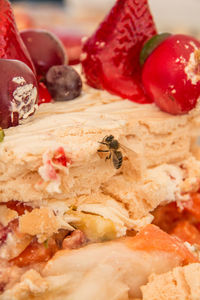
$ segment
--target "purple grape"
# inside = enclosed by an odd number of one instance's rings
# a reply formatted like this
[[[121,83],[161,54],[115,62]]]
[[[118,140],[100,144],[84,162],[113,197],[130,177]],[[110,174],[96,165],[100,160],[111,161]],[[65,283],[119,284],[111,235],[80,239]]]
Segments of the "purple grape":
[[[71,100],[79,96],[81,92],[82,88],[82,81],[80,76],[72,67],[64,65],[60,65],[62,66],[54,66],[50,68],[46,76],[46,84],[49,91],[53,99],[57,101],[62,101]]]

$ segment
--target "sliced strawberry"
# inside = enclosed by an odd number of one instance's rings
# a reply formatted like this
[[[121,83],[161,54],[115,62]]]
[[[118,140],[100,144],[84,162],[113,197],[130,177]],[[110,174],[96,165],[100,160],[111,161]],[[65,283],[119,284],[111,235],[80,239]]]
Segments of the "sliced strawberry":
[[[45,103],[50,103],[52,100],[52,98],[46,86],[43,82],[39,82],[38,85],[39,97],[38,101],[38,105]]]
[[[12,59],[16,59],[21,61],[28,65],[34,72],[35,74],[35,69],[32,62],[29,54],[18,32],[15,21],[13,13],[10,2],[7,0],[1,0],[0,3],[0,58]]]
[[[127,98],[140,103],[152,102],[145,98],[141,85],[140,76],[141,78],[141,69],[139,61],[140,52],[145,41],[156,34],[156,29],[149,9],[147,0],[118,0],[113,8],[97,30],[85,43],[83,47],[83,55],[82,64],[88,84],[95,88],[105,89],[124,98]]]

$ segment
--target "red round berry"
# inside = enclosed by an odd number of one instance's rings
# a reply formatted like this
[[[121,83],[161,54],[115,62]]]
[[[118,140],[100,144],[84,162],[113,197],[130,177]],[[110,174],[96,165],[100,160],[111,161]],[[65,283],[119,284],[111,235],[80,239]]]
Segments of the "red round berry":
[[[66,58],[65,50],[62,44],[58,38],[54,34],[50,32],[45,30],[33,29],[26,29],[28,30],[21,31],[20,34],[29,52],[36,69],[37,76],[44,76],[52,66],[65,64],[67,59]]]
[[[194,38],[186,35],[177,34],[169,37],[156,48],[149,56],[144,64],[142,75],[142,82],[147,95],[164,111],[173,114],[184,114],[194,108],[200,95],[200,42]]]
[[[37,86],[37,81],[35,76],[29,67],[25,63],[16,60],[0,59],[0,79],[1,77],[0,86],[0,127],[7,128],[12,126],[16,126],[27,119],[29,116],[33,115],[37,108],[37,97],[38,93]]]

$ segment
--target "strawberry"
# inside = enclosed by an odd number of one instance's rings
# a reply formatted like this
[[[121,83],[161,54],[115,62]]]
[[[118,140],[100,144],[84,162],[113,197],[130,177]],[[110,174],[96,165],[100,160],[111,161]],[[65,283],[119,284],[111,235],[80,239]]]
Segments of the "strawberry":
[[[0,0],[0,58],[10,59],[14,59],[19,60],[23,62],[29,66],[34,72],[35,74],[35,69],[32,62],[29,54],[18,32],[15,21],[13,13],[10,2],[7,0]]]
[[[82,64],[88,84],[95,88],[105,89],[124,98],[127,98],[136,102],[143,103],[151,102],[152,101],[145,98],[141,84],[141,68],[139,62],[139,56],[144,42],[156,34],[156,29],[149,9],[147,0],[118,0],[113,8],[94,34],[87,40],[83,46]]]

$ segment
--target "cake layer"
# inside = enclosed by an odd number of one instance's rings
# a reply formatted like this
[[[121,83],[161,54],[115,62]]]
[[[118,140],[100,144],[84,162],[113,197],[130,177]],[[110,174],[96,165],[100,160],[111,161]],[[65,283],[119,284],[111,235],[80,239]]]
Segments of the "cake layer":
[[[187,299],[195,300],[199,300],[200,290],[200,284],[199,280],[200,270],[200,263],[195,263],[197,264],[192,264],[184,267],[180,267],[176,268],[169,272],[161,275],[151,275],[149,283],[145,286],[142,287],[143,296],[142,300],[175,300],[173,299],[182,300],[189,300]]]
[[[111,95],[104,91],[95,90],[85,85],[83,93],[77,100],[40,105],[39,110],[30,122],[13,128],[6,129],[4,141],[0,144],[0,202],[6,202],[12,200],[28,202],[33,206],[47,205],[48,201],[62,200],[69,206],[74,206],[78,207],[82,204],[103,204],[106,196],[122,203],[123,207],[127,209],[131,218],[138,219],[146,216],[160,203],[185,199],[182,194],[197,190],[199,186],[200,171],[199,162],[194,157],[191,151],[193,141],[196,137],[199,126],[199,116],[197,110],[189,114],[181,116],[173,116],[160,111],[154,104],[140,105]],[[105,160],[107,153],[99,153],[100,143],[104,137],[112,134],[120,143],[120,150],[124,156],[122,166],[118,171],[114,166],[112,160]],[[92,205],[86,211],[94,210]],[[104,150],[108,149],[105,145]]]

